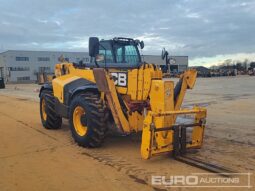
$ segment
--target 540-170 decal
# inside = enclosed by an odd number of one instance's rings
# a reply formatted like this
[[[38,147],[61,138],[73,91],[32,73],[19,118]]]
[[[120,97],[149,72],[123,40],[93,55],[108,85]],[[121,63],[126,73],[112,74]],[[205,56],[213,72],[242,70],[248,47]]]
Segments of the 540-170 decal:
[[[128,77],[127,72],[111,72],[111,74],[113,78],[115,85],[121,87],[127,87]]]

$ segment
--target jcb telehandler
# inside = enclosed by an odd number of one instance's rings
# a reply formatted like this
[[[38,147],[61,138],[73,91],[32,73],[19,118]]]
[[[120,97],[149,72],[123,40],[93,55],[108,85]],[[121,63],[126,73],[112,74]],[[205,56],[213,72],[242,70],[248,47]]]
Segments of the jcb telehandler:
[[[162,79],[162,71],[156,65],[143,62],[139,50],[144,47],[143,41],[136,40],[128,38],[114,38],[110,40],[100,40],[94,36],[89,39],[89,53],[91,60],[89,64],[79,63],[70,63],[64,60],[55,66],[55,77],[51,83],[44,84],[41,88],[40,93],[40,108],[41,120],[44,127],[48,129],[57,129],[61,127],[63,117],[69,119],[69,125],[74,139],[80,146],[89,147],[99,147],[102,143],[109,127],[113,126],[123,133],[127,134],[142,131],[141,156],[145,159],[164,152],[172,152],[176,156],[191,148],[200,148],[202,145],[206,119],[206,109],[204,108],[195,106],[191,109],[181,109],[186,90],[194,88],[197,72],[194,70],[187,70],[180,77],[179,81],[175,86],[173,81]],[[177,123],[177,117],[181,115],[188,115],[194,117],[192,122],[188,123]]]

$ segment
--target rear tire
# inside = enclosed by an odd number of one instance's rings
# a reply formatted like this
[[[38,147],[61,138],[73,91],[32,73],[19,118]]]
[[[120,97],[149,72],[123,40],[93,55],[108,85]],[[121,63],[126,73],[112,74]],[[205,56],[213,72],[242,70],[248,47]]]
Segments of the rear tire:
[[[80,146],[93,148],[101,146],[102,143],[105,137],[106,132],[108,128],[107,127],[108,112],[105,106],[99,96],[100,95],[90,92],[77,95],[72,101],[70,107],[69,125],[74,139]],[[76,114],[81,110],[84,112],[81,116],[81,118],[77,120]]]
[[[57,114],[55,108],[55,100],[53,94],[54,93],[50,90],[42,90],[40,98],[40,111],[41,121],[43,125],[46,129],[58,129],[61,127],[62,123],[62,118],[58,115]]]

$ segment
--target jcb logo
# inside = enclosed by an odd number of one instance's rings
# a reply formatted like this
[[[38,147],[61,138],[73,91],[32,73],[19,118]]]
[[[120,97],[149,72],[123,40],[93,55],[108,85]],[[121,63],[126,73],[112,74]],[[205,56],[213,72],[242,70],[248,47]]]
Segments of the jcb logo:
[[[111,74],[113,78],[114,82],[116,86],[125,87],[127,86],[127,73],[123,72],[112,72]]]

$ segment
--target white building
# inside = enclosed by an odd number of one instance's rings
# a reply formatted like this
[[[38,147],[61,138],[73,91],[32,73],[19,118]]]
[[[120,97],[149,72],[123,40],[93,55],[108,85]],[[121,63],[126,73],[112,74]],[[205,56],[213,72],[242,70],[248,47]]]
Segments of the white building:
[[[59,62],[58,58],[63,55],[66,60],[77,63],[82,60],[84,63],[88,63],[90,60],[88,53],[82,52],[63,52],[41,51],[22,51],[10,50],[0,54],[0,73],[2,72],[7,82],[19,82],[30,81],[32,82],[37,80],[37,76],[38,72],[54,73],[55,64]]]
[[[82,61],[85,63],[90,63],[90,58],[87,52],[65,52],[43,51],[27,51],[13,50],[9,50],[0,54],[0,77],[3,76],[7,82],[33,82],[37,81],[38,73],[46,72],[47,73],[54,73],[55,64],[59,62],[58,60],[60,56],[62,56],[71,62],[79,63],[77,62]],[[174,61],[171,65],[171,71],[175,71],[180,72],[187,69],[188,65],[188,56],[174,56],[170,58]],[[143,60],[148,63],[153,63],[159,65],[165,65],[164,61],[161,58],[161,56],[143,55]]]

